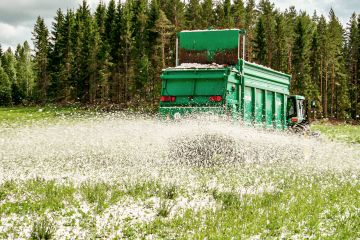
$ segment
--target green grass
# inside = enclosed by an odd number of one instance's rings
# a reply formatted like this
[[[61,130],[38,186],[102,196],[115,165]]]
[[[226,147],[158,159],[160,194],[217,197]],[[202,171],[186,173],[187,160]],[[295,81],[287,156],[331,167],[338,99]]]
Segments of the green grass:
[[[329,138],[333,140],[337,140],[352,143],[360,143],[360,125],[344,125],[346,124],[340,125],[331,125],[324,124],[320,125],[314,125],[310,128],[315,131],[319,131],[323,134]]]
[[[55,228],[50,220],[45,217],[45,218],[42,219],[34,223],[33,226],[31,233],[30,240],[48,240],[53,239],[54,234],[56,229]]]
[[[64,107],[46,106],[43,107],[0,107],[0,123],[11,124],[26,124],[34,122],[45,121],[55,121],[62,118],[67,117],[86,115],[92,112],[84,110],[74,107]]]
[[[275,187],[274,191],[240,195],[236,190],[228,190],[224,191],[217,189],[206,191],[201,188],[197,190],[214,199],[217,204],[216,210],[207,208],[196,211],[190,208],[183,213],[170,217],[171,212],[176,201],[176,196],[186,196],[185,190],[173,185],[169,185],[151,181],[139,182],[129,185],[87,182],[76,187],[69,184],[60,184],[50,181],[39,179],[18,182],[10,181],[3,183],[0,187],[1,199],[6,202],[0,205],[0,215],[10,216],[12,214],[35,214],[42,217],[46,211],[59,213],[69,207],[79,208],[79,201],[85,201],[92,206],[90,212],[82,213],[81,226],[92,231],[95,227],[93,220],[95,216],[100,215],[106,208],[122,202],[122,198],[129,197],[141,202],[155,196],[160,198],[160,205],[153,210],[156,216],[153,220],[145,224],[131,223],[131,219],[127,219],[121,227],[125,238],[143,238],[148,235],[152,235],[158,238],[173,239],[215,239],[248,238],[252,236],[259,236],[263,239],[280,238],[284,232],[289,236],[299,234],[301,239],[311,236],[317,239],[350,239],[356,236],[360,236],[360,200],[360,188],[359,179],[349,178],[344,179],[342,175],[330,173],[320,175],[285,174],[281,179],[277,176],[269,176]],[[33,225],[32,236],[47,236],[52,235],[54,230],[52,224],[45,220],[40,220]],[[8,196],[13,196],[17,201],[6,201]],[[83,198],[75,200],[75,195],[79,195]],[[328,237],[323,234],[329,233]]]
[[[315,236],[315,239],[324,238],[324,231],[329,231],[332,235],[327,239],[347,239],[360,235],[360,220],[357,210],[360,206],[358,199],[360,195],[360,186],[349,183],[343,183],[330,176],[326,179],[335,183],[331,187],[322,185],[322,181],[317,182],[307,180],[298,175],[297,179],[289,180],[280,191],[264,193],[255,195],[245,195],[241,196],[235,192],[214,192],[213,196],[221,207],[215,211],[209,210],[195,212],[190,209],[183,216],[172,219],[159,218],[145,226],[142,230],[147,234],[155,234],[162,237],[166,237],[166,233],[178,233],[173,237],[181,239],[193,238],[198,239],[229,239],[235,236],[246,238],[251,236],[260,235],[262,239],[279,238],[286,229],[291,235],[300,234],[310,236]]]
[[[75,188],[71,184],[65,185],[58,184],[53,181],[48,181],[41,179],[36,179],[23,182],[8,181],[0,185],[0,191],[1,199],[4,200],[9,196],[14,199],[22,199],[19,201],[10,201],[6,202],[0,206],[0,215],[4,214],[8,215],[13,213],[18,214],[25,214],[32,213],[43,214],[46,210],[57,211],[63,209],[65,206],[65,202],[74,203],[74,198]]]

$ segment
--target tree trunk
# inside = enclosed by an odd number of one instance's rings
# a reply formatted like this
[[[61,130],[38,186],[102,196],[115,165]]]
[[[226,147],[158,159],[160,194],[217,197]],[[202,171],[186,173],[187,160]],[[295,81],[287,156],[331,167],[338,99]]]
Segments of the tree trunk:
[[[322,108],[322,117],[323,115],[324,110],[324,106],[323,103],[324,105],[323,90],[323,62],[321,58],[320,63],[320,96]]]
[[[325,80],[324,97],[324,117],[327,118],[328,116],[328,67],[327,69],[328,64],[326,63],[325,63]]]
[[[334,64],[332,64],[332,68],[331,72],[332,70],[331,79],[331,117],[334,117],[334,107],[335,91],[335,75]]]

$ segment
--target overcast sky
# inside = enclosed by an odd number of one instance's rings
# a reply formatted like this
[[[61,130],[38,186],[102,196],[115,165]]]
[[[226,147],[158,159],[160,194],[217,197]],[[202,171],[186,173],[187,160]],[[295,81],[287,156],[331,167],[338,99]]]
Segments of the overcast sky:
[[[65,10],[68,8],[76,8],[82,0],[0,0],[0,43],[4,50],[10,46],[15,47],[18,43],[22,43],[26,40],[31,42],[31,33],[38,14],[44,17],[49,27],[57,9],[60,8]],[[293,4],[297,10],[301,9],[307,11],[311,16],[315,9],[319,15],[323,14],[327,16],[330,9],[332,6],[343,25],[347,22],[354,11],[360,14],[360,7],[359,0],[277,0],[273,0],[277,9],[278,8],[284,10]],[[99,0],[87,0],[93,10],[99,1]],[[106,4],[109,0],[103,0]]]

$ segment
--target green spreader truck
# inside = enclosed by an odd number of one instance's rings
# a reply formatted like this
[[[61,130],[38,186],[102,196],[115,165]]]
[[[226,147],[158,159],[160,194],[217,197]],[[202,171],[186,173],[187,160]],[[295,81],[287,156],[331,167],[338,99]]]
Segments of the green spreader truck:
[[[237,29],[227,29],[225,30],[208,30],[182,31],[177,34],[176,49],[176,66],[163,70],[161,75],[162,85],[160,104],[160,114],[165,117],[174,118],[179,118],[187,114],[208,112],[228,115],[252,125],[259,125],[270,128],[283,129],[296,126],[302,128],[307,122],[305,100],[304,96],[289,96],[289,89],[291,76],[266,67],[245,61],[245,31]]]

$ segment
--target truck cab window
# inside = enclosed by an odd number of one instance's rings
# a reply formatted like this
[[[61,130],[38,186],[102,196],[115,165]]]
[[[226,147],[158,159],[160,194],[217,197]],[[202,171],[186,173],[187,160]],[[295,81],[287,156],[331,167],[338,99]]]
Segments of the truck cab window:
[[[293,98],[289,98],[288,101],[288,107],[287,105],[288,111],[288,115],[289,117],[296,116],[296,112],[295,103]]]

